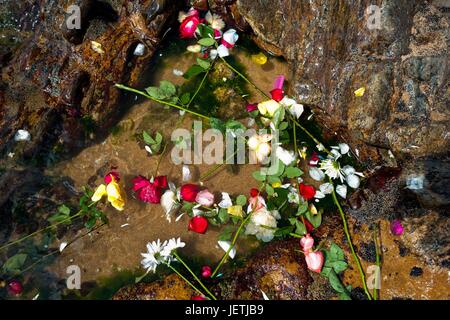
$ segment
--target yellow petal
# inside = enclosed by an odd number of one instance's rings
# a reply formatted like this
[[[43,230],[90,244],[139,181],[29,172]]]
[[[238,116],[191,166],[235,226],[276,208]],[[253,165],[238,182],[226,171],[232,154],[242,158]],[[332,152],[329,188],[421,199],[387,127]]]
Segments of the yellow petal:
[[[125,203],[122,198],[118,198],[120,199],[116,199],[112,201],[110,201],[111,205],[116,209],[120,211],[123,211]]]
[[[103,184],[102,184],[98,186],[91,199],[94,202],[96,202],[100,200],[106,193],[106,186]]]
[[[279,182],[274,182],[273,184],[272,182],[272,187],[275,188],[279,188],[283,185]]]
[[[102,45],[99,43],[95,41],[91,41],[91,46],[92,50],[93,50],[98,53],[100,54],[104,54],[106,52],[102,49]]]
[[[243,213],[242,206],[238,205],[234,205],[236,206],[232,206],[227,209],[228,214],[235,216],[242,217],[243,217]]]
[[[363,96],[365,92],[365,88],[363,87],[362,87],[358,89],[354,92],[355,97],[356,96],[357,97],[361,97]]]
[[[251,56],[252,61],[258,64],[263,65],[267,62],[267,56],[266,56],[261,52],[257,54]]]
[[[310,210],[311,214],[316,215],[318,214],[317,208],[313,205],[315,204],[310,204],[309,208],[309,212]]]
[[[121,198],[121,193],[119,185],[113,180],[113,181],[108,184],[106,188],[106,192],[108,196],[108,200],[111,201],[114,199],[118,199]]]

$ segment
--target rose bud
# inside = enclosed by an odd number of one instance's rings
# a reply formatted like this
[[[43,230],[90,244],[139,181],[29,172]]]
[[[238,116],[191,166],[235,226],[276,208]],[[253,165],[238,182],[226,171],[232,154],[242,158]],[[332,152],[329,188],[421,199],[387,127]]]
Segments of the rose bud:
[[[201,273],[202,277],[207,278],[211,277],[212,272],[211,267],[207,266],[203,266],[202,268],[202,272]]]
[[[181,38],[190,38],[194,37],[197,27],[200,22],[200,21],[199,17],[195,15],[191,15],[191,16],[186,17],[181,24],[179,28]]]
[[[15,280],[13,280],[9,282],[8,287],[8,291],[10,294],[18,296],[19,295],[23,292],[23,286],[20,281]]]
[[[199,192],[199,186],[198,186],[194,184],[184,184],[180,189],[181,198],[186,201],[189,202],[195,202],[196,200],[197,195]]]

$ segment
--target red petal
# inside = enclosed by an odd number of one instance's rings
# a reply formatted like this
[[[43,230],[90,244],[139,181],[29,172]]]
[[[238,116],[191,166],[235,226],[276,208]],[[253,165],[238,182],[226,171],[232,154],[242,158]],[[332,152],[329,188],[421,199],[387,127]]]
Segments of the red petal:
[[[195,216],[190,220],[188,228],[191,231],[198,233],[203,234],[206,232],[208,225],[208,220],[205,218],[201,216]]]
[[[188,202],[195,202],[196,197],[199,191],[199,186],[198,186],[194,184],[185,184],[180,188],[180,192],[182,199]]]
[[[167,188],[167,176],[159,176],[154,179],[154,184],[155,186],[160,188],[163,189]]]
[[[147,179],[141,176],[136,176],[132,181],[133,185],[132,189],[134,190],[132,191],[136,191],[149,185],[150,185],[150,181]]]

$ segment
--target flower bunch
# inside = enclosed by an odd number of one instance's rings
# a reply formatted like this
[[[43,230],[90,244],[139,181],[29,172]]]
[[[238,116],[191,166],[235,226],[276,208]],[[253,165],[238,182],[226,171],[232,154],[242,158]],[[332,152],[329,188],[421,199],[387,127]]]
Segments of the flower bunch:
[[[181,38],[188,38],[201,37],[197,44],[187,46],[187,51],[195,53],[202,53],[204,58],[216,59],[216,57],[225,57],[229,55],[229,49],[233,48],[239,37],[235,29],[230,29],[224,32],[223,31],[225,25],[224,21],[219,16],[208,11],[202,19],[198,10],[192,8],[187,12],[180,12],[179,17],[180,26],[179,29]]]

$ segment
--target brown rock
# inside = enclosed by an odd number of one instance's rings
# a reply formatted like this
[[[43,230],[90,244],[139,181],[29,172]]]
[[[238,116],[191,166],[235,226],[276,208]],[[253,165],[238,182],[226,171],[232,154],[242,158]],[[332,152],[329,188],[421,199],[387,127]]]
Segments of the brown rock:
[[[296,251],[299,247],[298,241],[293,240],[291,241],[274,241],[260,249],[247,263],[245,267],[239,269],[220,285],[223,299],[239,299],[249,300],[264,299],[260,290],[264,291],[271,300],[303,300],[307,299],[307,290],[312,280],[309,274],[302,254]]]
[[[183,280],[177,274],[171,274],[162,280],[149,283],[141,283],[128,287],[122,288],[113,296],[113,300],[190,300],[195,293],[193,289]]]

